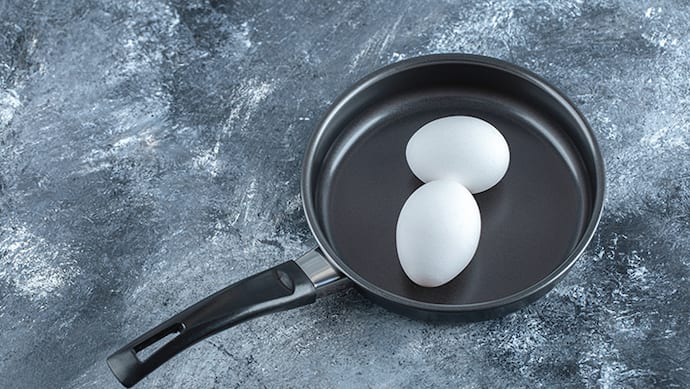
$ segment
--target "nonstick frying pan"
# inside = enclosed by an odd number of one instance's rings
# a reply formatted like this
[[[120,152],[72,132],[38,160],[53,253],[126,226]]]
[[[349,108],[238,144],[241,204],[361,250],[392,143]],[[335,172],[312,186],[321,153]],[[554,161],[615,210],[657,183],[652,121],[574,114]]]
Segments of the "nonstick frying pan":
[[[420,319],[480,320],[503,315],[542,297],[568,271],[592,238],[601,214],[604,195],[604,166],[596,141],[584,117],[563,94],[531,72],[499,60],[474,55],[446,54],[419,57],[389,65],[361,80],[337,99],[315,130],[307,146],[302,166],[301,193],[305,214],[318,246],[303,256],[237,282],[194,305],[129,343],[106,360],[112,371],[123,385],[130,387],[185,348],[213,334],[259,315],[312,303],[319,293],[348,280],[366,296],[392,311]],[[411,172],[405,160],[405,145],[415,131],[430,120],[452,115],[470,115],[486,120],[500,130],[509,144],[512,158],[506,175],[496,187],[475,196],[481,212],[482,228],[478,250],[469,266],[451,282],[435,289],[416,286],[404,274],[397,259],[395,239],[396,220],[405,200],[422,184]],[[142,350],[158,347],[144,358]]]

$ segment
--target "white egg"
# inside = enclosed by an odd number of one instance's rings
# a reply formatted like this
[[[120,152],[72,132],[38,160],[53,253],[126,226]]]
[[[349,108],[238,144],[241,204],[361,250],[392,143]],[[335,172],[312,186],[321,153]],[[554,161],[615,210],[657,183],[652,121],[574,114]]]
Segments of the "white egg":
[[[407,161],[414,174],[424,182],[439,180],[452,180],[464,185],[471,193],[479,193],[492,187],[502,179],[508,168],[510,157],[508,144],[500,132],[488,122],[474,117],[466,116],[450,116],[431,121],[424,125],[412,136],[407,145],[406,152]]]
[[[475,199],[466,188],[454,181],[433,181],[418,188],[406,201],[399,216],[396,231],[396,243],[399,260],[405,274],[416,284],[427,287],[435,287],[445,284],[457,276],[469,263],[477,249],[481,228],[480,213]]]

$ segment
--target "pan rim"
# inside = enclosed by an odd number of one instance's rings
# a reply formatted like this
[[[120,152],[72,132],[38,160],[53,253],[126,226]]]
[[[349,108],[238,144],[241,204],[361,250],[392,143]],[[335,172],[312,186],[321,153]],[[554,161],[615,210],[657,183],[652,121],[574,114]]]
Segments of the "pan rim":
[[[498,59],[479,55],[458,53],[446,53],[420,56],[387,65],[365,76],[336,98],[313,131],[308,141],[302,162],[301,181],[301,195],[303,207],[309,227],[324,255],[330,264],[360,287],[382,299],[418,310],[442,312],[461,312],[491,310],[527,300],[541,291],[547,291],[569,271],[574,264],[583,254],[593,237],[602,215],[605,195],[605,178],[604,163],[596,137],[584,116],[568,97],[555,87],[541,77],[526,69]],[[325,128],[342,108],[362,91],[383,79],[398,73],[421,67],[441,65],[443,64],[472,65],[481,66],[508,73],[532,84],[549,95],[552,99],[569,112],[584,135],[593,157],[594,171],[589,173],[594,175],[594,195],[591,213],[586,228],[574,248],[558,267],[538,282],[524,289],[502,298],[467,304],[448,304],[419,301],[398,295],[369,282],[354,271],[335,253],[319,223],[311,189],[313,185],[314,166],[313,162]]]

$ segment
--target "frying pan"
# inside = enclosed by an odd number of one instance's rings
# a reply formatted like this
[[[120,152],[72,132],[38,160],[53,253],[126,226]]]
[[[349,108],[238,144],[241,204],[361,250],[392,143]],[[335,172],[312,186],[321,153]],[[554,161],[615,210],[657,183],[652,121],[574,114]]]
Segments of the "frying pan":
[[[602,211],[604,192],[604,166],[596,140],[584,117],[563,94],[531,72],[499,60],[475,55],[445,54],[419,57],[389,65],[362,79],[337,99],[313,133],[306,148],[302,167],[301,192],[305,215],[318,247],[301,256],[238,282],[197,303],[139,337],[110,356],[106,362],[119,381],[128,388],[181,351],[207,337],[256,316],[312,303],[318,294],[347,281],[372,300],[393,311],[419,319],[480,320],[500,316],[524,306],[548,292],[582,254],[593,235]],[[509,144],[512,158],[506,175],[496,187],[475,196],[482,216],[481,239],[471,264],[451,282],[433,289],[417,286],[404,275],[396,255],[395,226],[404,201],[422,184],[411,172],[405,160],[405,145],[414,132],[428,121],[451,115],[469,115],[486,120],[500,130]],[[142,351],[156,348],[144,358]]]

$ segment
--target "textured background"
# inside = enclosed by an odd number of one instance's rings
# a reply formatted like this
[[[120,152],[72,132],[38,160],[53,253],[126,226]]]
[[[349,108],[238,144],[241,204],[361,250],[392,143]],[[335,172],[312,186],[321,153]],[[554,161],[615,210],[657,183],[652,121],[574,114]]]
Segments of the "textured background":
[[[607,168],[607,203],[601,226],[583,259],[553,291],[532,306],[498,320],[461,325],[432,325],[391,314],[348,289],[322,299],[310,306],[258,319],[207,340],[151,375],[140,387],[323,387],[514,386],[690,387],[690,235],[690,7],[686,1],[536,1],[361,1],[215,1],[209,2],[35,1],[0,1],[0,388],[118,388],[104,361],[107,354],[156,323],[226,284],[298,255],[314,245],[299,203],[299,165],[305,141],[321,114],[340,91],[379,66],[420,54],[457,51],[496,56],[537,72],[568,94],[587,116],[600,141]]]

